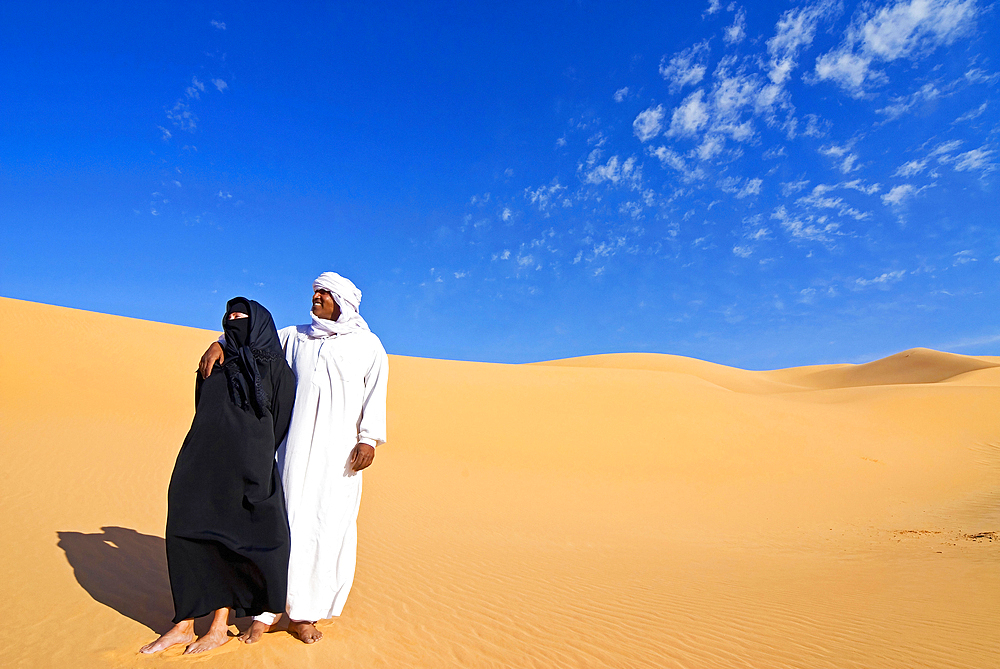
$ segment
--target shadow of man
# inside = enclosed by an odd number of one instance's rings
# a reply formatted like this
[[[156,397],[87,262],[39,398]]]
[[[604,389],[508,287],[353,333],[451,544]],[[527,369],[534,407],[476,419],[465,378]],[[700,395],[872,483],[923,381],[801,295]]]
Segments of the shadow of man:
[[[57,532],[59,539],[57,544],[64,552],[78,582],[95,600],[146,626],[159,635],[172,628],[173,604],[166,561],[165,542],[163,538],[139,533],[135,530],[118,527],[103,527],[101,533]]]

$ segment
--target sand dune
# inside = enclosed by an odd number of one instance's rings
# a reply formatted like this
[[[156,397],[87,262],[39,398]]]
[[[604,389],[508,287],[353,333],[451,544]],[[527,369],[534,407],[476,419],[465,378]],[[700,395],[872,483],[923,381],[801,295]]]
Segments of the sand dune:
[[[674,356],[642,354],[597,356],[526,365],[500,365],[391,357],[390,438],[365,476],[357,583],[342,618],[322,626],[328,638],[310,648],[279,632],[253,648],[230,643],[205,658],[141,657],[135,651],[168,625],[172,614],[163,550],[166,487],[174,458],[192,417],[195,362],[216,333],[0,298],[0,426],[5,457],[0,472],[1,597],[10,604],[9,623],[0,632],[0,665],[17,667],[130,667],[205,663],[212,666],[465,667],[993,667],[1000,647],[1000,361],[916,349],[870,363],[751,372]]]
[[[600,355],[549,361],[534,364],[553,366],[658,371],[692,376],[736,392],[751,393],[769,393],[794,391],[804,387],[812,389],[828,389],[878,385],[921,384],[947,381],[971,372],[990,369],[1000,366],[1000,362],[991,357],[972,357],[918,348],[906,351],[872,362],[856,365],[823,365],[759,372],[736,369],[704,361],[672,355],[635,353]]]
[[[803,376],[800,381],[809,386],[819,388],[838,388],[862,386],[937,383],[949,380],[967,373],[999,367],[998,363],[982,359],[918,348],[902,352],[883,359],[859,365],[852,365],[816,371]]]

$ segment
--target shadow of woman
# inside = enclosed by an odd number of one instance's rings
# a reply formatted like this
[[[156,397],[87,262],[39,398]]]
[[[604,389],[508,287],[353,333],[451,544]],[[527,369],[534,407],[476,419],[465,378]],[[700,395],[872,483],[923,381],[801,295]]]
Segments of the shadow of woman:
[[[166,560],[164,538],[139,533],[135,530],[119,527],[103,527],[101,533],[58,532],[58,545],[64,552],[78,582],[95,600],[146,626],[159,635],[172,628],[173,605]]]

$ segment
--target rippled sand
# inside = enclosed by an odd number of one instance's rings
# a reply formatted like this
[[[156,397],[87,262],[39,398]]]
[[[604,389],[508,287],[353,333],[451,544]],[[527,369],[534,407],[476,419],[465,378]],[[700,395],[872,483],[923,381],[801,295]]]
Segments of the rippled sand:
[[[163,549],[166,490],[174,458],[193,415],[194,368],[216,333],[0,298],[0,431],[5,456],[0,467],[0,597],[7,605],[7,623],[0,631],[0,665],[16,667],[126,667],[206,663],[214,667],[605,667],[986,668],[998,665],[1000,621],[1000,360],[916,349],[870,363],[751,372],[668,355],[606,355],[525,365],[467,363],[391,356],[390,439],[365,475],[357,582],[342,619],[320,625],[327,638],[310,648],[282,632],[253,647],[232,642],[207,656],[180,658],[178,648],[157,657],[138,656],[137,649],[168,627],[172,612]]]

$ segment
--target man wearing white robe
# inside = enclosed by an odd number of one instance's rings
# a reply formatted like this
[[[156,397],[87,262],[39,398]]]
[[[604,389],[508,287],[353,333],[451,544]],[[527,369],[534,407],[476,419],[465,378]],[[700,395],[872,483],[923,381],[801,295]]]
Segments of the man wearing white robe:
[[[308,644],[323,637],[312,623],[341,614],[353,583],[357,548],[357,519],[362,491],[362,470],[372,462],[376,446],[386,441],[386,399],[388,360],[382,344],[358,312],[362,294],[349,280],[329,271],[315,280],[311,324],[283,328],[278,334],[288,362],[296,378],[296,395],[288,434],[277,454],[286,500],[291,540],[286,611],[291,632]],[[252,644],[273,627],[278,613],[259,616],[241,639]],[[211,370],[213,349],[209,349],[202,361],[202,374]]]

